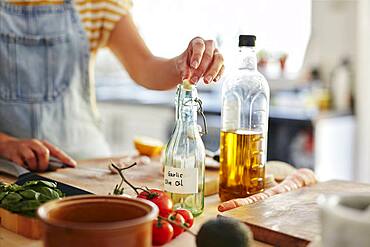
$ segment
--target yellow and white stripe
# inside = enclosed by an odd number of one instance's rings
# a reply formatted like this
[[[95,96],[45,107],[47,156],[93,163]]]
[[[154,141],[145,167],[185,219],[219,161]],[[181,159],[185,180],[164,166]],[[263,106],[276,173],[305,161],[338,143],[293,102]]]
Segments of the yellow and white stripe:
[[[81,19],[89,38],[91,50],[95,52],[98,48],[103,47],[107,44],[110,34],[114,27],[121,17],[127,13],[131,6],[131,1],[125,0],[76,0],[76,7],[80,14]]]
[[[97,49],[106,45],[112,30],[114,29],[115,24],[119,21],[122,16],[126,15],[132,6],[131,0],[75,0],[74,3],[77,11],[79,12],[82,23],[89,39],[91,52],[97,51]],[[7,1],[21,6],[38,5],[50,5],[63,4],[65,0],[9,0]]]

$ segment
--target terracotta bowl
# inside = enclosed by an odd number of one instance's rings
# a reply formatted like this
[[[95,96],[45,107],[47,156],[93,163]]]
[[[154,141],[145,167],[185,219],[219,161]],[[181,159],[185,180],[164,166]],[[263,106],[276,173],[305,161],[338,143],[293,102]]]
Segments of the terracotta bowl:
[[[38,217],[41,219],[43,227],[42,232],[44,246],[53,247],[63,247],[86,246],[90,247],[99,246],[119,246],[132,247],[151,246],[152,232],[152,222],[158,214],[158,207],[150,201],[139,199],[128,198],[117,196],[100,196],[88,195],[86,196],[75,196],[49,202],[41,206],[38,210]]]

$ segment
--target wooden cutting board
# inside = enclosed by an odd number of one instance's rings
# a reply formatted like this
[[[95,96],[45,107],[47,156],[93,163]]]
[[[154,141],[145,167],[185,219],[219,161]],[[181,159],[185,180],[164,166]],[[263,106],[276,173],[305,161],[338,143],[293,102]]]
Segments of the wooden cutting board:
[[[244,222],[250,227],[254,234],[254,239],[276,246],[306,246],[311,243],[319,242],[319,238],[321,230],[319,215],[319,207],[317,203],[318,196],[322,194],[327,195],[338,194],[370,192],[370,184],[365,184],[332,180],[334,181],[322,182],[310,187],[306,187],[286,193],[273,196],[265,200],[249,205],[241,207],[222,213],[222,216],[235,218]]]
[[[79,161],[77,168],[68,168],[60,169],[56,172],[51,172],[43,173],[40,175],[89,191],[101,195],[106,195],[112,192],[115,185],[119,183],[121,180],[118,174],[112,174],[108,168],[109,162],[106,158],[99,159]],[[143,165],[138,165],[125,171],[126,178],[136,186],[146,186],[150,188],[158,188],[162,189],[163,185],[163,179],[162,166],[158,160],[153,159],[149,164]],[[205,195],[208,196],[218,193],[218,171],[210,170],[206,170],[205,187]],[[14,177],[9,177],[1,173],[1,181],[11,183],[15,181]],[[136,195],[127,185],[126,187],[125,193],[131,195]],[[117,164],[122,157],[112,159]]]

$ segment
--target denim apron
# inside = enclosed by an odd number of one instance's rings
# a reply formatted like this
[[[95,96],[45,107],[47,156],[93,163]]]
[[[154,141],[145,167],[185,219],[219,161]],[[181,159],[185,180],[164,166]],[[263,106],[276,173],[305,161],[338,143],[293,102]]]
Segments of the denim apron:
[[[94,100],[89,79],[89,62],[90,56],[88,39],[78,15],[71,0],[65,0],[64,4],[40,6],[18,6],[0,0],[0,132],[20,138],[34,138],[48,141],[60,148],[76,159],[110,156],[109,148],[97,124],[97,118],[93,108]]]

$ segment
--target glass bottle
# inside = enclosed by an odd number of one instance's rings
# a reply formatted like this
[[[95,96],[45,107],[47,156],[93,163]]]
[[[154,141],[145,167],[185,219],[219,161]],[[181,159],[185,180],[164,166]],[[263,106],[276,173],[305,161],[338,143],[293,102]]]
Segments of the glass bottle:
[[[256,37],[252,35],[239,35],[239,63],[238,68],[232,77],[224,82],[222,96],[222,124],[220,136],[220,171],[219,194],[221,201],[248,196],[260,192],[264,190],[265,165],[266,162],[268,120],[269,104],[269,86],[264,76],[257,71],[257,59],[255,49],[255,43]]]
[[[178,86],[176,96],[176,123],[175,128],[166,148],[163,162],[164,168],[164,190],[170,197],[174,204],[174,209],[181,208],[185,208],[191,211],[194,216],[200,215],[203,211],[204,207],[204,193],[205,171],[205,149],[197,123],[197,113],[201,114],[205,123],[205,119],[202,110],[201,102],[197,95],[197,91],[194,85],[190,84],[187,80]]]

